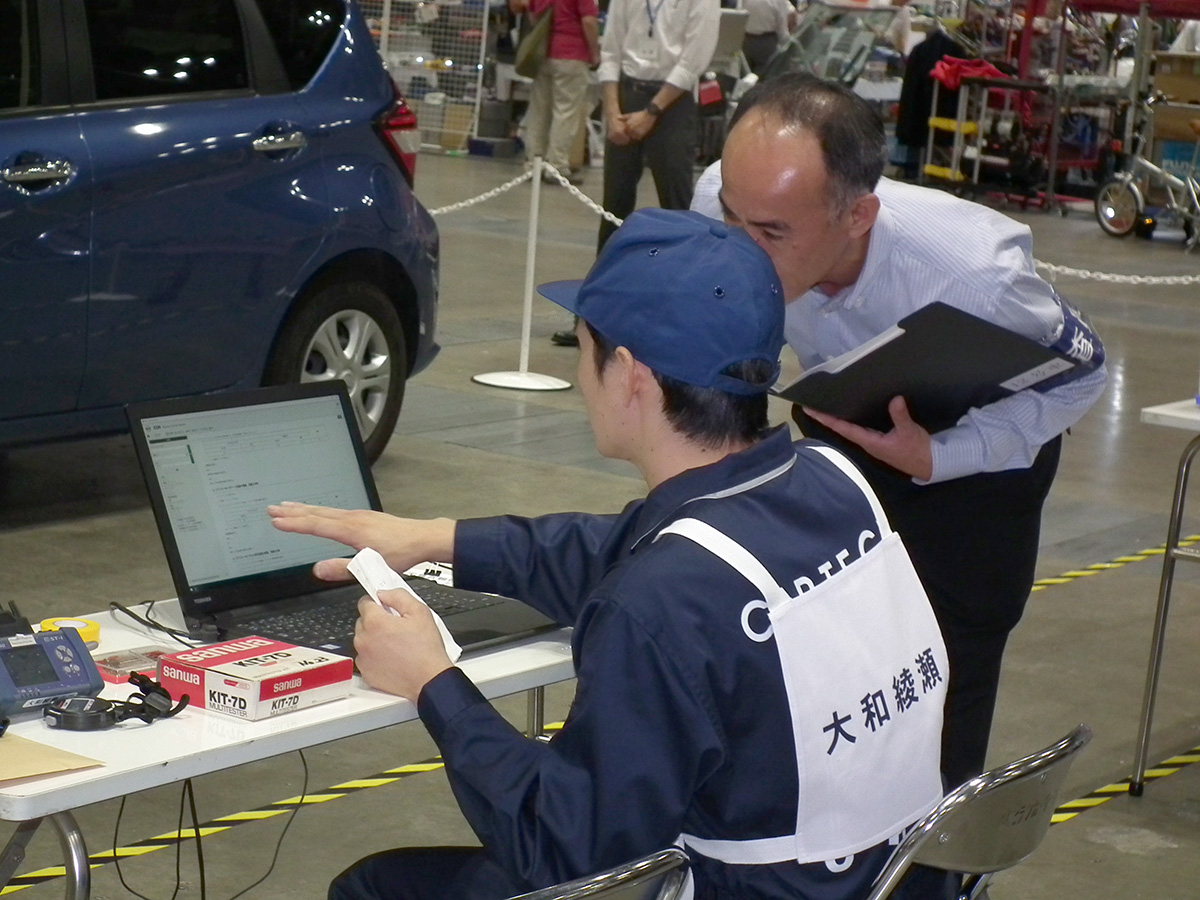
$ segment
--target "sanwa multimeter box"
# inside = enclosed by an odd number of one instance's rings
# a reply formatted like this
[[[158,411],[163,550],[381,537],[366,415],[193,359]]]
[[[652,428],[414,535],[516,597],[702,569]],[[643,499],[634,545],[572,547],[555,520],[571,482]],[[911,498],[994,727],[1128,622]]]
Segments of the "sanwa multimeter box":
[[[0,637],[0,716],[11,716],[34,711],[58,698],[97,695],[103,687],[103,681],[78,631],[72,627],[56,631],[41,632],[37,634]]]
[[[349,696],[354,662],[348,657],[257,636],[249,636],[159,657],[159,682],[174,698],[189,694],[190,706],[249,720],[258,720]]]

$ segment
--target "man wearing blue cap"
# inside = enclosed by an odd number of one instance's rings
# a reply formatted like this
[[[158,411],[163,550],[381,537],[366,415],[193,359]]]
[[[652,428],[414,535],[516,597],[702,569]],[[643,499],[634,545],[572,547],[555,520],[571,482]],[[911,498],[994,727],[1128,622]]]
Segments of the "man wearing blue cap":
[[[776,376],[783,337],[783,297],[770,259],[745,233],[693,213],[646,210],[633,214],[606,245],[585,281],[545,285],[543,293],[579,316],[579,381],[599,452],[635,464],[650,492],[617,515],[559,514],[530,519],[416,520],[290,504],[270,508],[276,527],[375,548],[399,571],[425,560],[453,559],[456,584],[515,596],[573,628],[576,695],[562,730],[547,744],[516,733],[449,659],[429,610],[401,590],[380,594],[398,616],[363,600],[355,642],[359,669],[369,685],[411,699],[442,753],[451,788],[483,847],[395,850],[363,859],[332,882],[331,898],[501,898],[594,873],[678,842],[691,856],[690,889],[696,897],[777,900],[847,900],[865,895],[896,837],[941,799],[938,754],[947,665],[937,623],[904,548],[860,474],[837,452],[812,440],[793,444],[785,427],[768,429],[766,391]],[[322,578],[347,579],[345,559],[317,564]]]

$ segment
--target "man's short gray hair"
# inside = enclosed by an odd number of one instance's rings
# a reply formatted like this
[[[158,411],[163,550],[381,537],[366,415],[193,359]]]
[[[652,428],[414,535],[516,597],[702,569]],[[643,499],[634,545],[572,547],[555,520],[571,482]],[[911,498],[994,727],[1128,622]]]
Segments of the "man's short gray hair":
[[[882,120],[868,102],[840,83],[822,79],[808,73],[794,72],[777,77],[756,87],[752,105],[760,114],[774,116],[788,129],[812,134],[819,142],[829,179],[831,215],[836,219],[845,214],[857,198],[874,191],[888,158],[886,137]]]

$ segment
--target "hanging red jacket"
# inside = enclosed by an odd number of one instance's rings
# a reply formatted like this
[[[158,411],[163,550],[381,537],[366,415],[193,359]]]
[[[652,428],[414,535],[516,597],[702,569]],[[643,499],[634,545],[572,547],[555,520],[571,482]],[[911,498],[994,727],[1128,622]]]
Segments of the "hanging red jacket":
[[[946,87],[955,91],[959,88],[962,78],[969,77],[996,78],[1008,78],[1006,74],[985,60],[977,59],[961,59],[945,55],[933,68],[930,74]]]

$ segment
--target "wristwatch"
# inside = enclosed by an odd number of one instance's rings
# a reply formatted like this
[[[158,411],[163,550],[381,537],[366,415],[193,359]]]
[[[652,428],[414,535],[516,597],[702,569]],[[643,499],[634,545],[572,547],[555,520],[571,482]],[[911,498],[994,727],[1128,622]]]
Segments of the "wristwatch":
[[[658,105],[652,100],[646,104],[643,111],[655,118],[661,117],[663,110]]]

